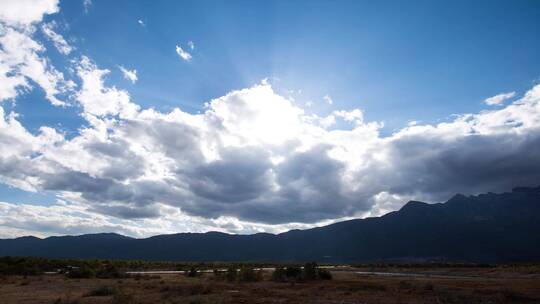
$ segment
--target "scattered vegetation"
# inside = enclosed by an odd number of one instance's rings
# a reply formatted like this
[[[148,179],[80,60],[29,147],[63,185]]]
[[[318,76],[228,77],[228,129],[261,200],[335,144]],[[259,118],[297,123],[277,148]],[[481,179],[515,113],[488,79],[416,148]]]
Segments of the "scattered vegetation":
[[[277,282],[298,281],[323,280],[332,280],[332,274],[328,270],[320,268],[315,262],[311,262],[307,263],[302,267],[297,266],[279,267],[276,268],[272,275],[272,280]]]
[[[410,278],[406,277],[359,275],[355,273],[359,269],[329,269],[316,263],[276,265],[275,271],[263,270],[261,264],[247,263],[166,263],[159,262],[134,263],[130,261],[80,260],[55,260],[24,258],[0,258],[5,273],[0,275],[1,304],[35,303],[78,304],[88,303],[133,304],[163,303],[168,304],[203,303],[273,303],[277,300],[284,303],[357,303],[359,298],[364,303],[455,303],[540,303],[540,273],[536,265],[498,265],[490,268],[482,267],[431,268],[427,266],[408,269],[393,265],[381,271],[435,274],[458,274],[458,278],[450,279],[431,276]],[[176,269],[186,271],[185,275],[169,274],[135,274],[127,276],[126,271],[169,270]],[[53,271],[59,274],[38,274],[45,271]],[[37,269],[38,275],[32,275],[30,269]],[[489,276],[490,280],[482,280],[482,276]],[[213,273],[206,270],[213,269]]]
[[[224,271],[216,269],[213,271],[214,277],[217,281],[238,282],[255,282],[263,280],[262,270],[257,270],[253,267],[244,265],[239,266],[239,267],[231,265]]]
[[[242,266],[239,271],[238,274],[238,280],[241,282],[254,282],[261,281],[262,279],[262,271],[258,270],[254,270],[254,268],[246,266]]]

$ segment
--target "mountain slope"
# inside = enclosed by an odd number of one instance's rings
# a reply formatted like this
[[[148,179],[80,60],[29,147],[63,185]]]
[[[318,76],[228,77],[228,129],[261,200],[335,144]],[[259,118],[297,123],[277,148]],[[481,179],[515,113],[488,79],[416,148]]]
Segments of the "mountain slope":
[[[411,201],[398,211],[380,217],[346,221],[322,227],[305,230],[295,230],[280,234],[233,235],[215,232],[203,233],[184,233],[169,235],[161,235],[143,239],[136,239],[114,234],[96,234],[77,236],[50,237],[43,239],[28,237],[0,240],[0,255],[53,257],[58,258],[104,258],[191,261],[299,261],[314,260],[322,262],[355,262],[393,260],[436,260],[482,262],[501,262],[540,261],[540,187],[534,188],[515,188],[512,192],[499,194],[492,193],[475,196],[456,195],[444,204],[433,204]]]

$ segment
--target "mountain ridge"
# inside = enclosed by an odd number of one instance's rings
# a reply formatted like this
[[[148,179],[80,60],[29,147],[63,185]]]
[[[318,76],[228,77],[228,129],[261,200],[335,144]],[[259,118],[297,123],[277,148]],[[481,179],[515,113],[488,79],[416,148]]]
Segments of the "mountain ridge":
[[[11,239],[0,239],[0,255],[25,256],[37,256],[57,258],[103,258],[186,261],[299,261],[316,260],[322,262],[355,262],[397,260],[433,260],[479,262],[505,262],[540,261],[540,187],[517,187],[511,192],[497,194],[491,193],[467,196],[458,193],[444,203],[429,204],[417,201],[410,201],[397,211],[390,212],[382,216],[350,220],[304,230],[292,230],[278,234],[258,233],[249,235],[231,234],[214,231],[203,233],[183,233],[159,235],[146,238],[134,238],[114,233],[104,233],[38,238],[29,236]]]

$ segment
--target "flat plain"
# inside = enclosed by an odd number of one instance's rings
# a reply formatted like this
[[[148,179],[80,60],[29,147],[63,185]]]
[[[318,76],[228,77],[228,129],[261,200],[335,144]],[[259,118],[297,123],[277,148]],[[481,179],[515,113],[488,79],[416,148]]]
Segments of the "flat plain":
[[[540,303],[540,273],[537,266],[456,267],[370,267],[344,267],[331,270],[333,280],[294,281],[278,282],[272,281],[272,270],[263,270],[257,282],[230,282],[213,273],[200,273],[193,277],[182,274],[159,274],[133,275],[123,278],[70,278],[63,274],[45,274],[28,276],[14,275],[5,275],[0,277],[0,304],[63,303],[77,304],[90,303],[107,303],[116,304],[139,303],[315,303],[381,303]]]

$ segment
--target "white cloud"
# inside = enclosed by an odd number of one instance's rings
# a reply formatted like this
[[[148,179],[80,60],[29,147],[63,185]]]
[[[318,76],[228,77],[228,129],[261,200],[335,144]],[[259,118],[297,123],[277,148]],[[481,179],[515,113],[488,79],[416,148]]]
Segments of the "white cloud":
[[[205,219],[186,215],[176,208],[161,206],[164,210],[164,216],[157,219],[134,219],[124,220],[94,212],[81,205],[60,200],[48,206],[44,206],[29,204],[15,204],[0,201],[0,238],[11,238],[31,235],[39,237],[46,237],[56,235],[78,235],[88,233],[106,233],[113,232],[134,237],[147,237],[159,234],[166,234],[172,231],[199,232],[215,231],[239,233],[246,233],[269,232],[278,233],[293,229],[300,229],[310,227],[310,225],[296,223],[277,227],[271,225],[243,222],[231,217],[221,217],[214,219]]]
[[[176,45],[176,52],[182,60],[186,61],[190,61],[192,59],[192,55],[186,51],[182,49],[179,45]]]
[[[189,48],[192,50],[194,50],[195,46],[194,42],[192,41],[188,41],[188,43],[187,43]]]
[[[8,25],[17,26],[24,26],[36,22],[40,22],[44,15],[58,12],[59,8],[58,6],[59,0],[2,0],[0,3],[0,20]]]
[[[507,100],[512,98],[517,94],[514,92],[510,92],[506,93],[502,93],[491,97],[484,100],[484,103],[488,105],[500,105],[506,101]]]
[[[7,26],[0,32],[0,45],[2,48],[0,51],[0,79],[6,80],[0,87],[0,101],[16,97],[21,88],[26,89],[30,88],[30,84],[26,81],[29,79],[35,82],[45,91],[46,97],[53,105],[63,105],[66,103],[58,99],[57,95],[73,89],[74,83],[65,80],[63,74],[57,70],[50,64],[48,58],[41,56],[45,49],[42,45],[32,39],[33,29],[25,29],[21,30]]]
[[[17,114],[0,107],[0,182],[27,191],[56,193],[59,200],[50,207],[0,202],[0,235],[29,234],[47,235],[111,231],[137,236],[183,231],[278,232],[292,228],[301,228],[359,216],[377,215],[399,208],[407,199],[444,200],[456,192],[474,193],[506,190],[516,185],[528,185],[540,179],[540,85],[535,86],[521,98],[503,107],[474,114],[463,114],[450,121],[434,125],[415,123],[384,137],[379,132],[383,123],[365,121],[362,109],[336,110],[322,117],[309,113],[289,98],[277,94],[267,81],[246,89],[234,91],[208,102],[201,113],[193,114],[177,108],[167,112],[141,108],[132,101],[127,91],[107,84],[109,70],[101,69],[85,55],[73,61],[73,68],[80,81],[78,89],[53,67],[44,55],[45,48],[33,38],[34,26],[46,14],[58,9],[43,9],[39,12],[4,20],[0,33],[0,100],[13,99],[22,91],[29,90],[34,82],[42,88],[51,104],[61,105],[60,96],[69,93],[82,109],[82,116],[89,124],[80,128],[78,135],[68,138],[53,128],[43,127],[33,134],[22,125]],[[136,71],[119,67],[129,81],[136,82]],[[192,55],[177,46],[176,51],[182,60],[190,61]],[[338,120],[353,122],[341,129]],[[58,36],[45,34],[62,45]],[[323,100],[332,105],[331,97],[326,95]]]
[[[519,184],[529,184],[540,178],[540,155],[534,152],[540,144],[540,86],[536,86],[519,100],[501,109],[459,116],[452,121],[433,125],[411,125],[389,136],[379,135],[380,123],[363,121],[362,110],[336,111],[324,118],[313,117],[288,99],[275,93],[268,83],[233,92],[208,102],[203,113],[191,114],[178,109],[163,113],[150,109],[142,110],[130,101],[128,93],[106,85],[103,80],[108,71],[100,69],[84,57],[78,69],[83,85],[78,96],[90,125],[74,138],[66,139],[52,129],[43,129],[40,135],[33,135],[26,131],[13,114],[4,117],[0,126],[0,142],[6,150],[0,153],[0,174],[2,182],[24,189],[40,191],[59,191],[62,200],[83,208],[101,221],[79,231],[115,231],[133,235],[148,235],[167,232],[216,230],[232,232],[280,231],[295,227],[305,227],[356,216],[376,215],[399,208],[407,199],[444,200],[456,192],[474,193],[505,190]],[[4,226],[30,231],[43,220],[32,215],[17,217],[27,224],[14,222],[13,208],[9,207]],[[356,123],[352,129],[326,129],[321,120],[338,118]],[[47,234],[74,231],[74,227],[62,225],[65,219],[51,224]]]
[[[333,113],[335,116],[343,118],[345,121],[350,122],[354,122],[357,124],[362,124],[363,122],[363,112],[359,109],[354,109],[351,111],[346,111],[342,110],[338,111],[334,111]]]
[[[139,22],[137,23],[143,27],[147,26],[146,25],[143,21],[143,20],[140,19],[136,22]]]
[[[10,67],[0,63],[0,101],[12,99],[16,97],[22,89],[26,89],[30,87],[24,76],[20,75],[12,75]],[[2,55],[1,50],[0,52],[0,58]]]
[[[46,23],[42,25],[42,30],[47,37],[52,41],[59,52],[65,55],[69,55],[72,51],[73,49],[66,41],[63,37],[63,36],[59,34],[54,31],[54,27],[56,27],[56,23],[52,22],[48,23]]]
[[[28,80],[33,81],[45,91],[46,97],[53,105],[66,105],[57,96],[70,90],[75,86],[73,82],[64,80],[63,74],[54,68],[43,54],[45,47],[32,38],[36,28],[31,24],[41,21],[44,15],[56,13],[58,9],[58,1],[45,0],[41,1],[27,0],[6,0],[0,2],[0,101],[16,98],[22,91],[29,90],[32,86]],[[44,28],[45,34],[55,38],[55,44],[61,43],[61,36],[53,32],[50,26]],[[62,48],[66,50],[67,43]]]
[[[125,117],[129,117],[135,114],[138,110],[138,105],[131,103],[129,95],[126,91],[117,89],[116,87],[109,88],[104,85],[103,78],[111,71],[98,69],[96,65],[87,57],[83,56],[80,61],[77,67],[77,73],[82,81],[82,89],[77,93],[76,97],[83,107],[85,114],[98,116],[109,115],[119,115]],[[92,120],[91,122],[96,122]]]
[[[87,14],[89,10],[93,3],[92,0],[83,0],[83,5],[85,14],[86,12]]]
[[[119,68],[123,74],[123,75],[125,79],[130,81],[133,83],[135,83],[138,79],[137,75],[137,71],[135,69],[131,70],[129,70],[122,66],[119,66]]]
[[[328,95],[325,95],[323,98],[326,103],[330,105],[334,104],[333,103],[333,99]]]

